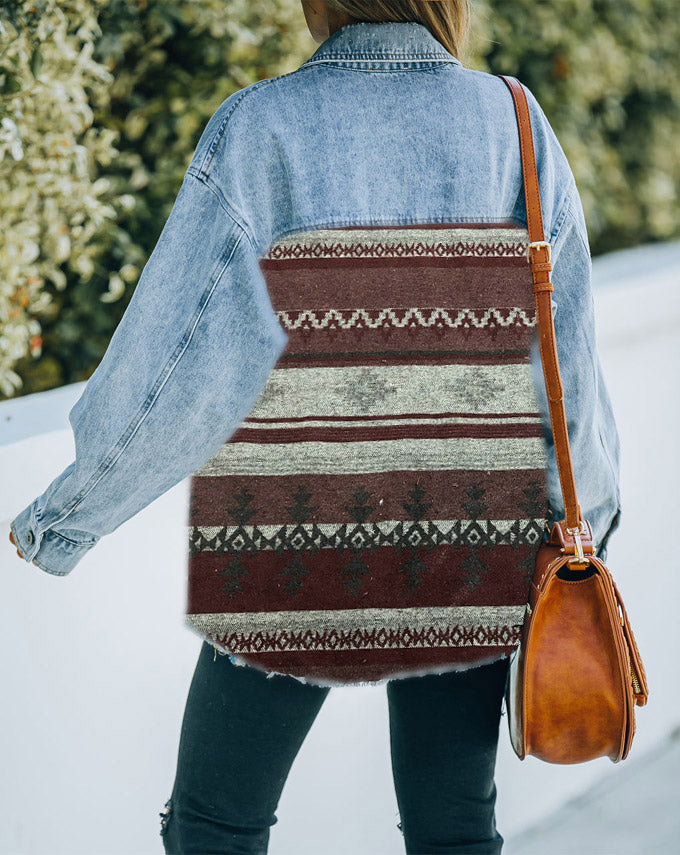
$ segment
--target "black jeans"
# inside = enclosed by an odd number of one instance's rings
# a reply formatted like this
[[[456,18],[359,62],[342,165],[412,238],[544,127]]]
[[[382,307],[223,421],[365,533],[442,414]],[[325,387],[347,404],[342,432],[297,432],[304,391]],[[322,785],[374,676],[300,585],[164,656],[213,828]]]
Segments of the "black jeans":
[[[310,685],[281,674],[270,677],[254,668],[233,665],[228,656],[215,656],[213,647],[204,641],[200,651],[184,712],[174,786],[161,821],[161,833],[166,855],[264,855],[267,851],[271,826],[278,822],[275,812],[291,766],[330,688]],[[392,680],[386,684],[389,712],[392,769],[406,853],[410,855],[464,855],[497,855],[504,840],[496,830],[494,811],[496,795],[494,776],[501,706],[508,665],[507,659],[465,671]]]

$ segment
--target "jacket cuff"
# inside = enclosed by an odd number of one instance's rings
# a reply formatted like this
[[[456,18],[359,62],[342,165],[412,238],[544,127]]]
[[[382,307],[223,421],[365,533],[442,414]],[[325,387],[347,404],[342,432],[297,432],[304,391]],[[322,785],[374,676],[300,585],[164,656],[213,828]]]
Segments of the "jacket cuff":
[[[36,518],[34,502],[25,509],[9,524],[17,547],[28,564],[33,562],[43,571],[53,575],[64,576],[71,572],[83,557],[97,542],[96,538],[84,543],[79,543],[50,529],[42,530]]]

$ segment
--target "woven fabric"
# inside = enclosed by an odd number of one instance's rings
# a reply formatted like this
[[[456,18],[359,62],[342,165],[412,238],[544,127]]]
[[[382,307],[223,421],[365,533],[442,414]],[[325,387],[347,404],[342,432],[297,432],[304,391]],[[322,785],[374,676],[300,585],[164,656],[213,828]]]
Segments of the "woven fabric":
[[[227,442],[192,475],[190,487],[187,626],[237,661],[321,685],[348,685],[467,667],[509,654],[518,644],[530,579],[548,515],[545,444],[530,363],[530,349],[536,320],[525,228],[511,223],[434,223],[414,226],[342,227],[299,232],[279,239],[259,261],[271,302],[290,339],[254,408]]]

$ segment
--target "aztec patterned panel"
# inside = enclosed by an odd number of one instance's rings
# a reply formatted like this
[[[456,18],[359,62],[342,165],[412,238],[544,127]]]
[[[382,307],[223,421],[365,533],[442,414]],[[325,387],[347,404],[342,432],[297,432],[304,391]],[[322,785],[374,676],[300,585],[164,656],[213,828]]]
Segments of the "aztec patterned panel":
[[[187,626],[238,662],[321,685],[361,684],[464,667],[507,655],[518,645],[530,578],[548,515],[545,444],[529,359],[536,318],[525,228],[511,223],[449,223],[412,226],[342,227],[299,232],[278,240],[260,260],[272,304],[290,338],[258,401],[236,432],[191,478]]]

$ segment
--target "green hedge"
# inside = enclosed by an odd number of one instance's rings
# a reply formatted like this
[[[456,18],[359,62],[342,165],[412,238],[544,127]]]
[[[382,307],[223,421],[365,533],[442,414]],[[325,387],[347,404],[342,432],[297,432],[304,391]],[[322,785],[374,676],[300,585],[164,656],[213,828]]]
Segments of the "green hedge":
[[[136,282],[168,215],[203,127],[225,97],[256,80],[293,70],[315,49],[300,8],[290,0],[98,0],[4,0],[0,5],[0,58],[0,105],[0,118],[13,122],[0,130],[0,193],[6,198],[20,171],[25,191],[16,197],[15,210],[0,213],[14,263],[3,266],[3,250],[0,246],[0,318],[0,398],[21,395],[87,379],[96,368],[133,293]],[[57,160],[44,157],[44,140],[49,128],[55,141]],[[44,202],[33,207],[29,235],[25,213],[29,200],[39,198]],[[34,237],[55,232],[55,239],[38,247]],[[85,230],[77,220],[88,213]],[[30,240],[30,254],[19,252]],[[60,241],[61,250],[55,262],[55,245]],[[80,228],[81,244],[72,238]]]
[[[680,50],[680,6],[677,0],[515,0],[511,4],[494,0],[472,0],[475,20],[475,53],[470,64],[488,71],[515,75],[533,91],[547,115],[570,162],[583,201],[592,254],[680,236]]]
[[[76,164],[86,150],[88,168],[77,171],[80,190],[62,179],[43,215],[50,226],[39,222],[35,233],[57,232],[56,237],[40,242],[40,256],[18,267],[4,266],[0,247],[0,321],[0,395],[21,395],[88,378],[98,364],[169,213],[186,168],[208,118],[229,94],[256,80],[294,69],[317,48],[307,31],[299,0],[196,0],[3,0],[0,7],[0,119],[14,122],[0,130],[0,192],[21,167],[27,187],[55,171],[54,163],[40,156],[45,129],[33,114],[72,128],[60,157]],[[680,69],[677,46],[680,30],[677,0],[535,0],[472,0],[472,34],[464,65],[495,73],[511,73],[527,84],[541,103],[570,161],[583,200],[592,254],[680,236]],[[27,189],[14,211],[0,212],[0,219],[15,216],[5,240],[25,243]],[[73,77],[74,66],[80,67],[75,101],[61,104],[61,114],[54,114],[55,85]],[[23,118],[16,116],[17,103],[23,106]],[[16,161],[22,142],[24,157]]]

